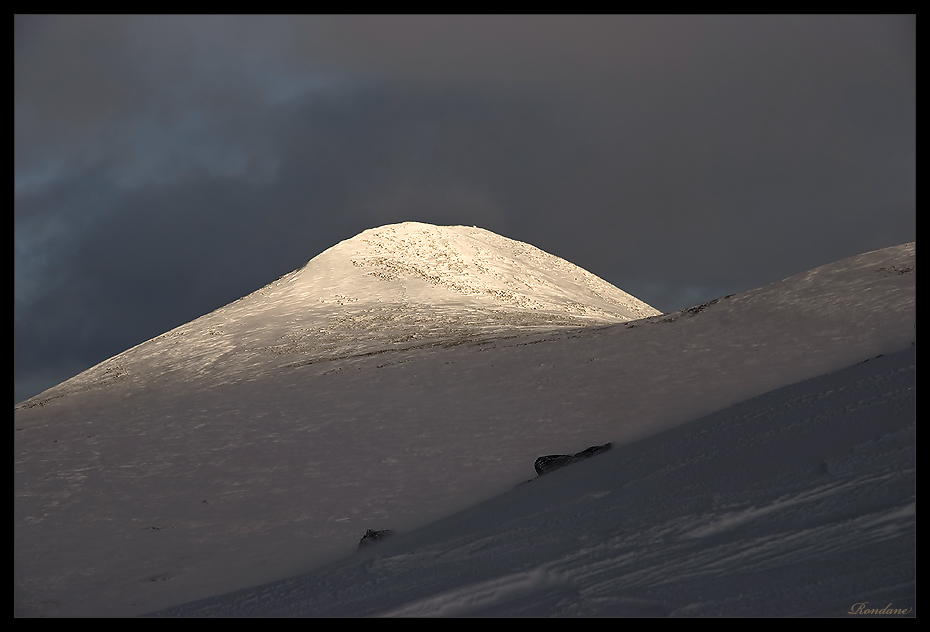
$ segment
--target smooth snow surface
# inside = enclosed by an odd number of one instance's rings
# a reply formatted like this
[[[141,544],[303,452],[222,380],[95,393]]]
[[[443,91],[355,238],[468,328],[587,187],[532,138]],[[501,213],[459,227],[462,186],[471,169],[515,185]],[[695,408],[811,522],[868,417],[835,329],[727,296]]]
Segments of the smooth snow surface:
[[[532,462],[541,454],[570,453],[609,441],[617,448],[774,389],[911,347],[915,334],[915,249],[913,243],[861,255],[749,292],[666,316],[567,262],[480,229],[409,223],[367,231],[322,253],[304,268],[234,303],[116,356],[16,407],[14,441],[14,611],[25,616],[138,615],[311,571],[352,554],[365,530],[391,528],[401,535],[499,495],[535,475]],[[476,600],[489,605],[496,595],[561,581],[528,569],[505,581],[493,574],[475,579]],[[458,605],[420,604],[425,614],[455,613]]]

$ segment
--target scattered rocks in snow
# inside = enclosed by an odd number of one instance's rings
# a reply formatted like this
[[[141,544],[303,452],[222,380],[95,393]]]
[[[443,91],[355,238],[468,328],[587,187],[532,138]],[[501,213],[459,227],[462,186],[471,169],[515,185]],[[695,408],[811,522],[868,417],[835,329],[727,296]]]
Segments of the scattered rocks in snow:
[[[147,578],[147,581],[152,582],[163,581],[167,581],[173,577],[173,575],[166,573],[161,573]]]
[[[715,299],[697,306],[681,310],[670,315],[666,316],[661,319],[661,322],[673,322],[681,317],[685,315],[692,317],[721,300],[725,300],[731,298],[735,294],[729,294],[721,298]],[[656,322],[655,320],[650,322]]]
[[[582,451],[572,455],[552,455],[542,456],[536,459],[534,466],[538,475],[542,475],[571,464],[591,457],[607,451],[612,447],[610,442],[602,445],[590,447]]]
[[[368,529],[365,535],[363,535],[359,542],[358,549],[361,549],[386,538],[392,534],[392,531],[388,529],[384,530],[374,530]]]

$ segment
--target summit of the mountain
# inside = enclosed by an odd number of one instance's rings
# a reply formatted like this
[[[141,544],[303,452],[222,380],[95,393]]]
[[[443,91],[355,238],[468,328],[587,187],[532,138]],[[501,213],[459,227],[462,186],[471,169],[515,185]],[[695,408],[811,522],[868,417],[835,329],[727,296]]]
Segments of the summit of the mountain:
[[[369,229],[322,252],[303,267],[230,304],[128,350],[29,400],[38,401],[127,379],[146,382],[168,375],[217,383],[245,379],[272,368],[436,344],[455,344],[497,337],[506,332],[611,324],[657,315],[661,312],[574,264],[536,248],[480,228],[407,222]]]
[[[296,296],[316,298],[321,302],[372,304],[405,303],[432,306],[447,305],[472,310],[530,311],[556,318],[582,318],[586,321],[617,322],[657,315],[657,310],[579,267],[530,245],[476,227],[438,226],[415,222],[406,222],[368,230],[329,249],[312,260],[289,280]]]

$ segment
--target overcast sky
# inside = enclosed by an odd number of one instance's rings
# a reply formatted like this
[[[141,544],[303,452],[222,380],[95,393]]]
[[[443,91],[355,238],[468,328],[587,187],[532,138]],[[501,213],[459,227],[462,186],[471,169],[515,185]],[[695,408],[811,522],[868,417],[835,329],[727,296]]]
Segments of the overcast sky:
[[[21,401],[117,353],[233,301],[296,268],[328,247],[369,227],[410,220],[479,226],[566,258],[665,312],[756,287],[840,258],[916,239],[916,17],[879,16],[775,17],[528,16],[270,17],[27,16],[14,18],[15,146],[15,401]]]

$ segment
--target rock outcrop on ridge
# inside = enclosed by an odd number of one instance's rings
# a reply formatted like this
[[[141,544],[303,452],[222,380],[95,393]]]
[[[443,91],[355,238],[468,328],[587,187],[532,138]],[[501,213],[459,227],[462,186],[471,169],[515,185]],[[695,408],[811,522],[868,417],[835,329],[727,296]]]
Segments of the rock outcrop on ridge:
[[[552,455],[542,456],[536,459],[534,466],[536,471],[539,476],[546,474],[566,466],[589,458],[605,452],[611,449],[612,445],[609,441],[608,443],[602,445],[592,446],[584,450],[574,454],[568,455]]]

